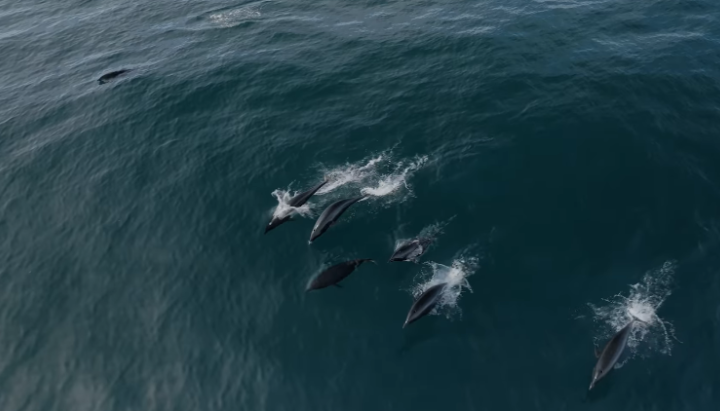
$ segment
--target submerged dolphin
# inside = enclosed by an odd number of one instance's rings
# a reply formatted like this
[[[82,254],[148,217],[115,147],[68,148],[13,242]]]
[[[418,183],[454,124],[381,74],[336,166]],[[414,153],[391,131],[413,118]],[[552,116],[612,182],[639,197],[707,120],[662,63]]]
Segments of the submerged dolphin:
[[[413,304],[408,314],[403,327],[404,328],[411,323],[430,313],[440,300],[442,294],[448,283],[440,283],[425,290]]]
[[[288,201],[287,205],[294,208],[301,207],[322,187],[329,181],[326,178],[325,180],[304,192],[297,194]],[[264,233],[266,233],[291,219],[292,215],[292,209],[289,209],[276,217],[275,214],[266,227]]]
[[[330,267],[322,272],[311,282],[306,291],[321,289],[333,285],[340,287],[338,283],[348,276],[358,267],[364,262],[371,262],[375,263],[375,261],[371,259],[357,259],[354,260],[343,262]]]
[[[405,261],[414,261],[424,253],[432,242],[432,239],[428,238],[418,238],[406,242],[400,245],[394,252],[388,262]]]
[[[122,70],[113,71],[105,74],[101,76],[98,80],[100,84],[104,84],[106,83],[110,80],[130,71],[132,70],[130,69],[120,69]]]
[[[617,362],[625,348],[632,331],[634,323],[643,321],[634,317],[630,322],[614,335],[607,343],[601,352],[595,351],[598,360],[593,370],[592,380],[589,389],[590,391],[598,381],[607,375]]]
[[[311,243],[326,231],[330,226],[334,225],[342,214],[353,204],[365,198],[365,196],[361,196],[359,197],[342,200],[336,202],[327,207],[319,217],[311,233],[309,242]]]

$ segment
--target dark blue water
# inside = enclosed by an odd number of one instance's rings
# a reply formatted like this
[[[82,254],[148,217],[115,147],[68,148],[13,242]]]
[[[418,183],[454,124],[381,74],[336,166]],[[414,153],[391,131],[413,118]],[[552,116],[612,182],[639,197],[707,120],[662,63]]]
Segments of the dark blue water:
[[[0,410],[245,410],[249,411],[486,410],[718,410],[720,397],[720,3],[708,0],[590,1],[269,1],[249,3],[221,1],[0,1]],[[649,322],[636,329],[621,365],[588,394],[594,354],[633,314]],[[295,219],[264,235],[264,229],[281,196],[313,186],[325,176],[332,180]],[[444,277],[456,285],[434,314],[401,329],[415,292]],[[375,258],[379,265],[365,264],[337,287],[305,294],[307,282],[329,264],[356,258]],[[363,192],[370,195],[310,246],[308,240],[314,221],[328,203]],[[436,241],[418,264],[386,262],[399,240],[436,230]],[[101,74],[124,67],[134,70],[107,84],[97,84]]]

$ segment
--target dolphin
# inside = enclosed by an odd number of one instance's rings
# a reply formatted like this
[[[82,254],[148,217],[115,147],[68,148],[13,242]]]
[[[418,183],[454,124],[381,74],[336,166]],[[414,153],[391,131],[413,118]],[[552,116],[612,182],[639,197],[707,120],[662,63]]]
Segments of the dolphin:
[[[400,245],[394,252],[388,262],[403,261],[414,261],[424,253],[427,251],[428,246],[432,243],[432,239],[428,238],[418,238],[406,242]]]
[[[628,340],[632,332],[633,326],[635,322],[644,322],[641,320],[633,317],[632,320],[619,331],[609,340],[601,352],[596,349],[595,353],[598,360],[593,370],[592,379],[589,389],[590,391],[598,381],[607,375],[617,362],[626,347]]]
[[[287,205],[294,208],[300,207],[306,203],[318,190],[326,184],[329,180],[326,179],[313,187],[305,191],[294,196],[288,201]],[[265,234],[285,222],[289,221],[292,217],[292,209],[288,209],[277,216],[274,215],[270,222],[268,224],[265,229]]]
[[[371,262],[375,263],[375,261],[371,259],[357,259],[340,263],[332,266],[322,272],[316,277],[315,277],[307,288],[306,291],[321,289],[332,285],[341,288],[338,283],[348,276],[358,267],[365,262]]]
[[[98,81],[100,84],[104,84],[108,82],[108,81],[128,72],[132,70],[130,69],[120,69],[122,70],[113,71],[105,74],[100,77]]]
[[[366,195],[354,198],[342,200],[336,202],[327,207],[319,217],[315,225],[312,230],[309,242],[311,243],[325,232],[326,232],[328,228],[335,224],[339,218],[350,206],[366,197]]]
[[[447,283],[440,283],[425,290],[413,304],[408,314],[403,327],[404,328],[411,323],[430,313],[439,302],[443,292],[447,285]]]

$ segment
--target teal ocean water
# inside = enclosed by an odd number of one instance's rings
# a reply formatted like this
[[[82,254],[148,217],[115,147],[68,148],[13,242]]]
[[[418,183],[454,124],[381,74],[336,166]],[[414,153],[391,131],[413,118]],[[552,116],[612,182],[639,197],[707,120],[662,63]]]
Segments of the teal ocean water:
[[[0,409],[6,411],[164,410],[327,411],[542,410],[719,410],[720,399],[720,2],[707,0],[313,1],[0,1]],[[618,368],[588,393],[595,352],[632,316],[647,321],[636,328]],[[264,235],[264,229],[279,202],[327,177],[330,182],[290,221]],[[416,294],[440,279],[454,284],[432,315],[401,328]],[[336,287],[305,293],[308,282],[328,265],[355,258],[374,258]],[[312,245],[307,243],[316,218],[329,203],[362,193],[368,194]],[[431,233],[436,240],[418,263],[387,263],[396,245],[421,233]],[[96,80],[105,73],[125,68],[133,70],[101,86]]]

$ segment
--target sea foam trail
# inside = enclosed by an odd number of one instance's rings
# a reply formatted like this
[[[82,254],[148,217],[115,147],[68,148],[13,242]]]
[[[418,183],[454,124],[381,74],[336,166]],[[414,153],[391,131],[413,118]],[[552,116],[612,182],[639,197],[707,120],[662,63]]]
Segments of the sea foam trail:
[[[345,165],[323,171],[329,182],[316,193],[319,195],[327,194],[345,186],[362,184],[367,181],[371,180],[377,176],[378,172],[377,168],[383,161],[387,161],[389,155],[384,153],[372,157],[368,160],[363,160],[357,163],[345,164]]]
[[[386,197],[388,204],[403,200],[412,194],[411,188],[407,180],[412,174],[426,164],[428,156],[419,156],[412,160],[406,160],[394,161],[390,151],[385,151],[354,163],[349,163],[332,168],[321,168],[320,175],[314,180],[321,181],[324,177],[328,181],[315,195],[310,201],[301,207],[296,208],[288,205],[288,201],[299,192],[294,190],[290,187],[283,189],[276,189],[271,194],[279,201],[273,212],[273,217],[282,218],[292,214],[297,214],[304,217],[313,217],[315,213],[316,196],[330,197],[332,201],[364,194],[370,198]],[[308,182],[308,186],[316,182]]]
[[[428,160],[428,156],[420,156],[411,161],[401,161],[397,162],[389,173],[380,175],[377,181],[361,189],[361,193],[367,195],[374,197],[384,197],[398,192],[404,188],[407,195],[412,195],[411,187],[407,181],[410,176],[425,165]]]
[[[338,167],[327,169],[322,169],[322,173],[329,181],[322,189],[318,191],[316,195],[325,195],[333,193],[333,197],[349,197],[362,194],[372,198],[379,198],[384,197],[388,200],[388,204],[404,200],[413,194],[411,186],[408,181],[413,174],[428,163],[428,156],[424,155],[409,159],[395,160],[391,151],[388,150],[354,163],[349,163]]]
[[[458,304],[461,296],[464,290],[473,291],[467,279],[467,277],[473,274],[479,266],[479,260],[476,256],[469,257],[465,256],[466,253],[459,253],[459,257],[455,258],[450,266],[432,262],[424,263],[429,267],[430,271],[421,273],[416,284],[410,290],[415,300],[425,291],[431,287],[438,284],[443,283],[447,284],[439,302],[430,315],[444,315],[449,319],[462,314]]]
[[[629,359],[637,355],[648,356],[656,351],[670,356],[675,337],[673,324],[660,318],[657,312],[671,292],[670,286],[675,269],[675,263],[669,260],[659,269],[647,272],[644,276],[642,282],[630,286],[630,290],[627,296],[620,294],[604,300],[608,304],[600,306],[589,304],[594,313],[594,320],[602,324],[601,332],[595,338],[597,347],[603,347],[610,338],[634,318],[641,320],[635,323],[632,334],[628,341],[626,360],[616,367],[621,366]]]

